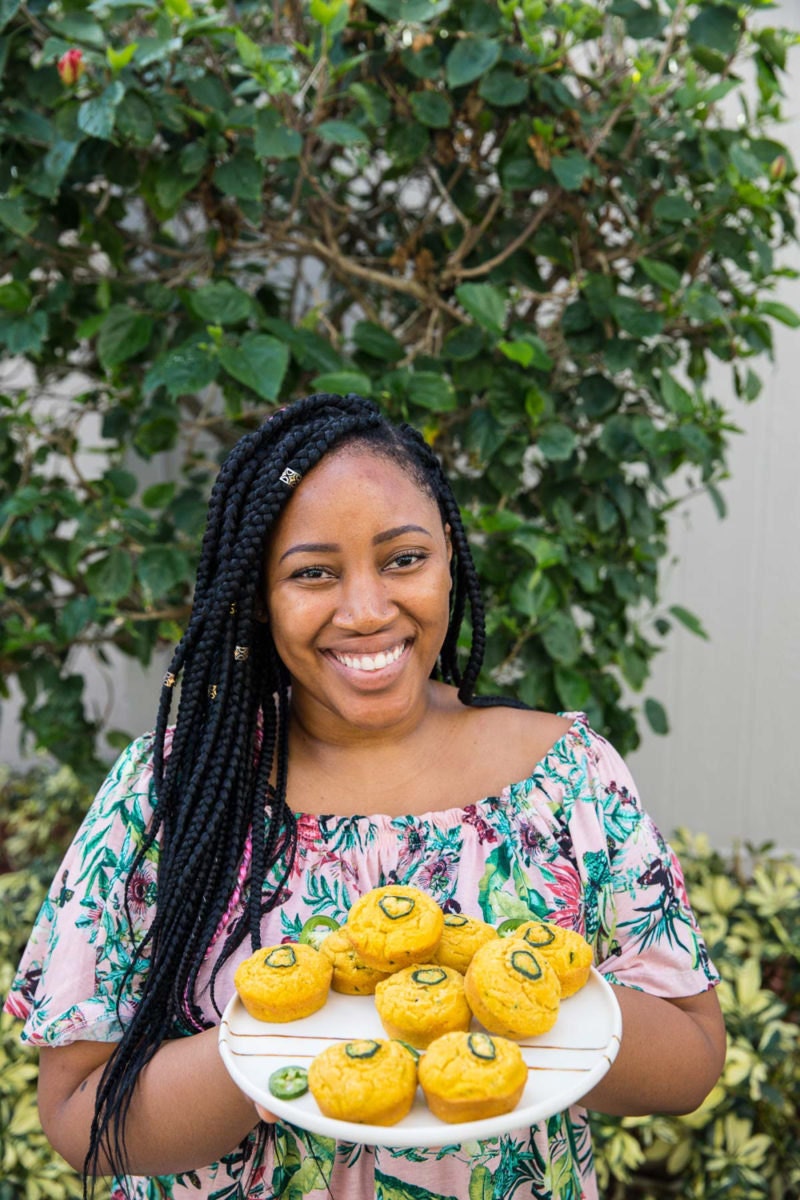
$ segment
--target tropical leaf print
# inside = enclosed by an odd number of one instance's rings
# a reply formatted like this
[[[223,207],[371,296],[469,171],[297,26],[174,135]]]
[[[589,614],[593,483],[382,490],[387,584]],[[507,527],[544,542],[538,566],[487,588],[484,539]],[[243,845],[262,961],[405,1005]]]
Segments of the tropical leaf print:
[[[261,934],[295,939],[309,917],[324,914],[342,922],[355,898],[368,888],[390,881],[417,883],[449,910],[480,914],[493,924],[510,917],[554,919],[583,933],[593,945],[596,965],[614,982],[647,990],[656,978],[662,993],[671,963],[685,995],[688,973],[694,972],[698,993],[717,979],[688,904],[678,863],[639,803],[624,763],[581,717],[526,779],[479,803],[421,816],[298,817],[298,854],[279,909],[265,916]],[[49,890],[14,983],[7,1009],[26,1020],[25,1037],[36,1045],[63,1045],[77,1038],[113,1041],[136,1003],[148,958],[137,949],[155,913],[158,878],[158,844],[131,874],[152,813],[151,738],[134,742],[110,773]],[[596,1195],[589,1124],[584,1110],[575,1108],[542,1124],[503,1137],[426,1149],[391,1149],[317,1137],[289,1125],[275,1124],[269,1145],[252,1135],[218,1162],[172,1178],[118,1180],[114,1200],[295,1200],[374,1196],[376,1200],[575,1200]],[[224,966],[220,981],[248,954],[245,943]],[[212,971],[226,939],[213,943],[205,969]],[[210,1022],[219,1019],[205,994],[199,999]],[[66,963],[74,980],[65,993]]]
[[[446,1197],[427,1188],[396,1179],[389,1178],[376,1171],[375,1178],[375,1194],[376,1200],[457,1200],[457,1197]]]

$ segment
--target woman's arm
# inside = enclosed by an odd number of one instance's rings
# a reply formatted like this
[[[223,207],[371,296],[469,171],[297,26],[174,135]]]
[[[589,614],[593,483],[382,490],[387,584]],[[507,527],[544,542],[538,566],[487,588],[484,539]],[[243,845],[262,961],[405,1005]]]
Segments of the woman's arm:
[[[712,989],[694,996],[671,1000],[662,999],[631,988],[618,986],[614,990],[622,1012],[623,1035],[619,1053],[607,1074],[581,1101],[587,1108],[613,1115],[643,1115],[653,1113],[681,1114],[693,1111],[701,1104],[719,1078],[725,1061],[726,1037],[724,1024],[716,993]]]
[[[127,1169],[132,1175],[168,1175],[208,1165],[234,1149],[257,1123],[258,1117],[253,1104],[232,1081],[219,1055],[216,1028],[190,1037],[164,1043],[140,1076],[126,1124]],[[112,1044],[81,1041],[62,1048],[41,1049],[38,1099],[42,1126],[52,1146],[77,1171],[83,1170],[95,1106],[96,1091],[105,1065],[116,1047]],[[108,1171],[108,1161],[101,1156],[100,1172]]]

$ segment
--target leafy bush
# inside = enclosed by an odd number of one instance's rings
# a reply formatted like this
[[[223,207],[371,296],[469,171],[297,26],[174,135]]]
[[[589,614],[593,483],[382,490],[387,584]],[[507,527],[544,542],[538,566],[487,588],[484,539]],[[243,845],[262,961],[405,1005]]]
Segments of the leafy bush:
[[[684,1200],[782,1200],[800,1194],[800,1131],[797,1102],[800,1095],[800,863],[765,846],[729,860],[710,849],[707,839],[682,832],[673,841],[684,867],[689,893],[722,980],[719,993],[728,1032],[728,1054],[723,1076],[699,1110],[685,1117],[593,1118],[601,1187],[608,1200],[657,1200],[678,1195]]]
[[[782,275],[779,250],[795,238],[796,169],[780,139],[781,81],[794,35],[767,24],[768,0],[497,0],[301,0],[288,4],[210,0],[4,0],[0,7],[0,259],[0,345],[17,360],[0,399],[0,663],[24,691],[23,723],[31,738],[88,778],[99,774],[93,744],[103,722],[86,713],[76,647],[102,655],[112,646],[147,663],[156,645],[176,639],[185,616],[209,478],[230,442],[289,397],[315,389],[358,390],[421,426],[456,480],[489,596],[488,688],[514,693],[541,709],[580,708],[625,752],[636,744],[641,711],[622,692],[644,689],[653,655],[675,620],[703,632],[684,607],[658,608],[658,568],[666,551],[665,514],[679,492],[706,489],[721,512],[727,437],[735,430],[728,392],[748,402],[759,394],[758,356],[771,353],[773,320],[796,325],[799,318],[773,296]],[[654,729],[665,731],[667,717],[654,697],[642,705]],[[709,382],[714,360],[730,368],[730,385]]]
[[[7,996],[18,962],[47,889],[70,838],[88,804],[89,796],[66,767],[54,774],[43,766],[22,777],[0,768],[0,996]],[[42,1132],[36,1104],[37,1065],[35,1053],[19,1043],[20,1021],[0,1012],[0,1200],[81,1200],[83,1193],[80,1177],[51,1149]]]
[[[800,1071],[800,864],[764,846],[731,861],[710,849],[707,839],[682,832],[673,841],[681,858],[693,904],[700,917],[713,959],[723,978],[719,991],[728,1029],[729,1052],[723,1077],[699,1111],[686,1117],[615,1118],[593,1116],[597,1164],[604,1200],[661,1200],[678,1195],[683,1200],[783,1200],[800,1193],[800,1159],[797,1110]],[[8,814],[4,830],[16,870],[0,875],[0,993],[5,994],[47,885],[67,844],[70,819],[75,825],[89,798],[71,773],[62,769],[54,779],[39,770],[25,777],[0,775],[0,811]],[[78,1177],[46,1146],[35,1109],[36,1067],[33,1054],[18,1044],[19,1022],[0,1016],[0,1200],[71,1200],[81,1195]],[[33,848],[41,855],[34,869],[21,866]]]

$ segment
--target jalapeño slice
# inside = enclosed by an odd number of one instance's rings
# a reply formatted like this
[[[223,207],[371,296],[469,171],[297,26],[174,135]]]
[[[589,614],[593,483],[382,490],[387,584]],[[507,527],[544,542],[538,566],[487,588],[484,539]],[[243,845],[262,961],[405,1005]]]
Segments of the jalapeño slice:
[[[305,1067],[292,1065],[279,1068],[270,1075],[268,1084],[271,1094],[280,1099],[292,1099],[305,1094],[308,1090],[308,1076]]]
[[[489,1061],[495,1059],[496,1055],[496,1050],[495,1043],[489,1035],[484,1033],[474,1033],[469,1035],[468,1040],[468,1046],[472,1054],[478,1058]]]
[[[464,927],[468,922],[468,918],[462,914],[455,914],[447,913],[444,918],[444,925],[451,927]]]
[[[412,897],[397,895],[387,895],[378,900],[378,906],[387,918],[391,920],[397,920],[406,917],[412,912],[416,905],[416,900]]]
[[[545,924],[538,924],[533,928],[527,930],[523,936],[523,940],[535,948],[540,948],[552,944],[555,940],[555,932]]]
[[[311,945],[315,949],[319,949],[321,943],[327,937],[329,933],[339,928],[339,923],[332,918],[325,915],[317,915],[306,921],[302,928],[298,939],[300,943]]]
[[[295,953],[290,945],[284,945],[273,949],[267,955],[264,961],[265,965],[278,969],[289,968],[295,966],[297,961]]]
[[[364,1039],[350,1042],[345,1045],[345,1052],[348,1057],[356,1059],[368,1059],[373,1057],[380,1048],[380,1042],[373,1040]]]
[[[542,969],[540,963],[532,952],[525,949],[513,951],[510,957],[511,966],[519,974],[528,979],[535,981],[542,977]]]
[[[497,928],[497,932],[499,936],[503,937],[507,936],[522,925],[527,923],[530,918],[512,918],[503,921]]]
[[[421,1051],[420,1051],[407,1042],[401,1039],[395,1039],[405,1050],[409,1052],[417,1063],[418,1063],[421,1057]]]
[[[411,978],[417,983],[428,986],[434,986],[441,983],[447,979],[447,972],[440,967],[432,966],[421,968],[412,972]]]

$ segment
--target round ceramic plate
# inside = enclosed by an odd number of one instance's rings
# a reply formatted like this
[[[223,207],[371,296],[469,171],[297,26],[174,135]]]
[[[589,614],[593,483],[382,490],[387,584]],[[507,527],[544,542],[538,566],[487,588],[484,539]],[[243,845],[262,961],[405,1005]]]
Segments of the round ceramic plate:
[[[594,968],[587,983],[577,994],[561,1002],[557,1024],[546,1034],[518,1041],[528,1067],[528,1081],[517,1107],[506,1115],[456,1124],[443,1123],[428,1110],[420,1088],[409,1116],[392,1127],[376,1126],[331,1119],[322,1114],[310,1092],[299,1098],[281,1101],[269,1092],[268,1076],[279,1067],[293,1064],[308,1067],[312,1059],[334,1041],[386,1037],[371,997],[350,997],[332,991],[324,1007],[309,1018],[281,1024],[264,1023],[250,1016],[236,995],[225,1008],[219,1033],[220,1053],[232,1078],[246,1094],[284,1121],[322,1136],[370,1145],[428,1148],[495,1136],[539,1122],[579,1101],[606,1073],[618,1052],[621,1033],[621,1013],[612,989]]]

